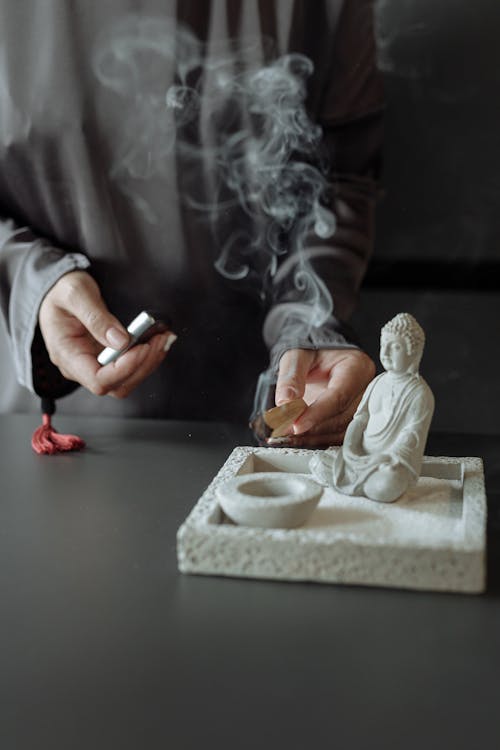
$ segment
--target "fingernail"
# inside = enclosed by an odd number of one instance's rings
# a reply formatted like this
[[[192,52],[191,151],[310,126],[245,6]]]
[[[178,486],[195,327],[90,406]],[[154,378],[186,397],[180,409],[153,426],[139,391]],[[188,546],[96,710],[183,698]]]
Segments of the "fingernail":
[[[165,342],[163,349],[164,352],[168,352],[171,347],[175,342],[178,338],[176,334],[172,333],[170,333]]]
[[[292,387],[286,387],[279,390],[279,395],[276,400],[276,405],[280,406],[279,405],[297,398],[297,391]]]
[[[299,424],[293,426],[293,428],[294,434],[299,435],[297,434],[302,434],[308,431],[312,428],[314,424],[313,422],[308,420],[305,420]]]
[[[125,347],[128,343],[128,339],[127,335],[115,327],[110,327],[106,332],[106,338],[111,347],[117,350],[120,350]]]

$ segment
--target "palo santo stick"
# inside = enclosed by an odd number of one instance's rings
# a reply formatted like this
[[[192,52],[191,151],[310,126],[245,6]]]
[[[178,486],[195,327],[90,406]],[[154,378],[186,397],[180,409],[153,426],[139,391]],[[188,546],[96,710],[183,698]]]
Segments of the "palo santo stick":
[[[306,402],[302,398],[298,398],[267,410],[264,414],[264,421],[273,431],[270,437],[275,438],[285,436],[291,426],[307,408]]]

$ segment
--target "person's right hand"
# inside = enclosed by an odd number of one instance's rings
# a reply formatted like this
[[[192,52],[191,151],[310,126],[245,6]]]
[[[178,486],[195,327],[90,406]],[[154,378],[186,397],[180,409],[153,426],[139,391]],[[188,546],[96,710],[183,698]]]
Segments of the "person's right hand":
[[[89,274],[83,271],[73,271],[61,277],[48,292],[41,303],[39,314],[39,324],[50,359],[58,368],[64,377],[80,384],[96,395],[110,395],[117,398],[124,398],[161,364],[166,355],[164,348],[172,334],[168,332],[155,335],[147,343],[136,345],[113,362],[101,367],[96,358],[101,350],[108,346],[120,350],[128,344],[129,336],[125,328],[108,310],[102,298],[97,284]]]

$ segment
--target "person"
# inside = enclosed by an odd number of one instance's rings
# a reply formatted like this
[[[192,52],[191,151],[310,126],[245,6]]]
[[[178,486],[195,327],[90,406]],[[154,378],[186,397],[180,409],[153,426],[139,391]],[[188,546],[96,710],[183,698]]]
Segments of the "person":
[[[386,371],[373,380],[366,390],[352,421],[347,429],[343,446],[334,458],[329,452],[312,457],[311,467],[316,476],[345,494],[360,495],[379,502],[393,502],[418,481],[428,433],[434,410],[434,397],[429,387],[418,371],[425,343],[425,334],[414,317],[406,313],[400,313],[388,322],[381,330],[380,359]]]
[[[311,446],[340,441],[374,370],[373,362],[358,346],[348,324],[372,248],[382,138],[383,92],[376,61],[371,0],[272,1],[242,0],[111,2],[96,4],[53,0],[45,4],[2,3],[0,13],[3,59],[0,75],[0,294],[4,385],[0,399],[0,411],[35,409],[34,394],[62,399],[61,412],[189,419],[245,420],[273,394],[277,404],[304,395],[309,407],[294,426],[289,444]],[[164,350],[169,331],[129,350],[115,362],[101,367],[95,357],[103,347],[123,348],[127,343],[126,324],[145,308],[170,318],[178,340],[167,355]]]

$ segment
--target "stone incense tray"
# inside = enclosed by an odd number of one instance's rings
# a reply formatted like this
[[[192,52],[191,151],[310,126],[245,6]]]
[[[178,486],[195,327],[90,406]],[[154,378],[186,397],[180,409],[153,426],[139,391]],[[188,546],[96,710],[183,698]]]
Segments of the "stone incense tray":
[[[313,451],[300,449],[237,447],[231,454],[178,531],[177,540],[178,565],[182,573],[393,587],[412,589],[480,593],[485,589],[485,547],[486,501],[482,461],[478,458],[424,457],[422,474],[416,486],[392,504],[375,503],[362,497],[350,497],[326,487],[319,503],[302,526],[292,529],[258,528],[236,525],[222,511],[218,499],[218,490],[231,478],[252,473],[288,472],[306,476]]]

